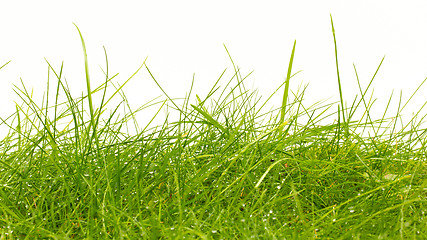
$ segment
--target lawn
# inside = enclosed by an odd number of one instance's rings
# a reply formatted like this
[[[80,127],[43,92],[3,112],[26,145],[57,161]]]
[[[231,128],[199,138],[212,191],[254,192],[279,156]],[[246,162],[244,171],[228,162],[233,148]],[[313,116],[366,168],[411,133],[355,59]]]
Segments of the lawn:
[[[380,119],[372,119],[370,110],[375,100],[370,94],[372,81],[365,87],[358,81],[360,93],[352,99],[343,96],[337,59],[337,79],[340,101],[331,103],[319,102],[308,107],[303,101],[305,88],[293,92],[289,87],[293,76],[292,65],[294,56],[297,52],[294,44],[285,81],[263,102],[257,91],[248,90],[244,82],[250,76],[243,76],[230,57],[234,71],[229,79],[224,80],[226,71],[222,72],[205,97],[193,93],[193,85],[182,99],[171,99],[144,61],[138,71],[147,71],[164,95],[164,99],[154,99],[136,110],[131,109],[122,89],[130,79],[118,86],[113,84],[116,75],[110,76],[106,52],[105,80],[100,86],[91,86],[85,44],[79,28],[85,62],[87,92],[79,96],[71,93],[62,73],[63,67],[56,69],[48,63],[50,72],[44,100],[39,104],[33,101],[33,93],[22,84],[13,88],[23,102],[16,105],[16,112],[10,116],[1,118],[1,128],[8,128],[8,134],[0,142],[0,239],[194,239],[403,239],[427,239],[427,202],[426,129],[423,125],[425,115],[415,114],[411,121],[402,124],[401,114],[408,103],[400,100],[397,107],[390,104],[392,95]],[[149,107],[158,107],[147,126],[140,126],[135,116]],[[274,94],[282,94],[282,105],[266,111],[265,107]],[[167,105],[175,119],[168,117],[158,125],[155,119]],[[122,98],[118,105],[112,106],[113,99]],[[134,133],[129,132],[130,127],[136,129]]]

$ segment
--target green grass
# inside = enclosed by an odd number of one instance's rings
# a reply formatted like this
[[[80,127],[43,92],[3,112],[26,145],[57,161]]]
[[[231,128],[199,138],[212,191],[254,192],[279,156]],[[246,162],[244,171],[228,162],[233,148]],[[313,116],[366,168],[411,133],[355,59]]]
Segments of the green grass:
[[[24,83],[14,89],[23,102],[16,105],[16,113],[6,118],[1,118],[1,127],[10,129],[0,144],[0,239],[141,239],[194,239],[351,239],[427,239],[426,130],[422,124],[425,116],[417,112],[410,122],[399,125],[402,111],[408,104],[400,100],[397,109],[391,106],[391,96],[382,118],[374,120],[370,111],[375,99],[367,94],[375,75],[364,90],[358,80],[360,95],[353,98],[349,108],[343,96],[336,57],[340,102],[306,106],[303,100],[305,89],[294,92],[289,90],[295,45],[292,51],[287,78],[267,100],[262,102],[256,91],[247,90],[244,78],[233,62],[234,74],[224,82],[225,70],[205,97],[192,93],[194,79],[184,99],[171,99],[144,62],[137,72],[145,68],[165,96],[164,100],[153,100],[136,110],[131,110],[122,88],[132,77],[118,87],[111,83],[116,75],[109,76],[107,53],[104,83],[94,89],[91,88],[84,40],[81,36],[85,59],[87,94],[73,97],[62,74],[63,66],[56,70],[49,64],[49,78],[54,77],[54,99],[49,92],[51,84],[49,80],[45,97],[41,105],[34,102],[32,92],[27,90]],[[141,129],[135,116],[146,108],[155,106],[159,109],[150,122]],[[285,84],[282,106],[266,111],[267,102]],[[154,124],[158,114],[166,105],[178,117],[166,120],[158,126]],[[121,104],[111,107],[111,103],[118,95],[122,97]],[[113,93],[108,96],[106,90],[115,86]],[[135,126],[136,134],[128,130],[130,125]],[[335,52],[337,57],[336,39],[334,31]]]

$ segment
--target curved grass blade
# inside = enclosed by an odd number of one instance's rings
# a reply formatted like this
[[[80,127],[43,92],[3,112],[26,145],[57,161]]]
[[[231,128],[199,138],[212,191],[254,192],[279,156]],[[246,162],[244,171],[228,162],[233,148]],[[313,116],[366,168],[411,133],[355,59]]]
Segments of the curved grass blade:
[[[81,40],[84,55],[85,67],[85,72],[87,89],[88,95],[89,107],[90,111],[91,123],[93,130],[93,134],[91,138],[91,140],[94,138],[96,138],[96,129],[94,112],[93,107],[92,97],[92,93],[90,84],[90,80],[88,64],[87,53],[85,45],[85,42],[81,33],[81,32],[78,27],[75,23],[73,23],[77,29],[79,33]],[[89,145],[89,149],[90,151],[91,142],[90,140]]]
[[[291,76],[292,67],[294,56],[296,43],[296,39],[294,42],[293,49],[292,51],[288,69],[287,76],[286,80],[284,93],[283,97],[281,113],[280,124],[284,122],[284,119],[286,107],[289,90],[289,83]]]

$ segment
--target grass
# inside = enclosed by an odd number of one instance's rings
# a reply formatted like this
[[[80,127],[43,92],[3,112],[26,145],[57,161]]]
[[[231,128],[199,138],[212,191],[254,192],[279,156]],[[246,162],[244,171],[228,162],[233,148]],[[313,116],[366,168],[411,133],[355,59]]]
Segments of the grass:
[[[137,72],[144,68],[166,96],[165,100],[153,100],[136,110],[131,110],[122,88],[132,77],[118,87],[114,85],[108,71],[108,59],[106,54],[105,82],[94,89],[91,88],[84,40],[79,30],[84,51],[87,89],[87,94],[77,97],[72,95],[62,74],[63,66],[56,70],[48,63],[50,71],[56,83],[53,101],[49,97],[50,81],[42,105],[34,103],[32,93],[25,88],[25,84],[14,89],[23,102],[16,105],[16,113],[6,118],[1,118],[1,124],[10,130],[0,144],[0,239],[141,239],[193,239],[350,239],[420,239],[427,238],[426,202],[427,198],[426,129],[422,127],[424,116],[417,114],[407,123],[398,128],[402,110],[408,105],[400,100],[397,109],[392,109],[389,99],[382,118],[372,121],[370,111],[375,100],[367,95],[375,75],[364,90],[359,83],[360,96],[355,97],[350,107],[344,105],[337,58],[337,68],[340,103],[306,106],[303,101],[305,88],[294,93],[289,90],[295,43],[292,52],[281,106],[267,111],[264,107],[281,86],[262,103],[256,91],[247,90],[244,83],[248,76],[243,77],[233,62],[234,72],[222,89],[219,85],[225,75],[224,71],[204,98],[192,93],[194,78],[188,94],[182,99],[171,99],[144,62]],[[149,124],[141,128],[135,118],[136,114],[150,106],[159,107]],[[170,120],[168,115],[162,125],[153,125],[158,114],[168,104],[170,111],[176,112],[177,119]],[[122,102],[113,108],[108,104],[118,95],[122,96]],[[113,93],[107,97],[107,86],[115,86]],[[131,134],[127,127],[133,124],[138,131]],[[126,111],[120,117],[119,110],[122,106]],[[333,29],[336,56],[337,52],[335,34]],[[65,96],[66,100],[60,102],[60,96]],[[100,96],[98,106],[95,96]]]

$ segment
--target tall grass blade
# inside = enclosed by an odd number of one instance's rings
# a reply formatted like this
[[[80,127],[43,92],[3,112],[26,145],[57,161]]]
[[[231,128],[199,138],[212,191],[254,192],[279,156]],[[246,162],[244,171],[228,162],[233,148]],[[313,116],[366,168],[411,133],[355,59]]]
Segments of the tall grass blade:
[[[338,62],[338,56],[336,40],[335,31],[333,23],[332,15],[330,15],[331,21],[332,31],[334,40],[335,52],[335,61],[336,65],[337,75],[339,90],[341,106],[341,111],[343,119],[343,123],[347,122],[346,121],[345,118],[344,103],[342,93],[342,89],[340,77]],[[346,128],[347,130],[349,129],[347,128]]]
[[[283,98],[282,103],[281,114],[280,123],[281,125],[284,121],[285,114],[286,110],[287,101],[289,93],[289,84],[291,76],[293,62],[295,50],[296,43],[296,39],[294,42],[294,43],[290,59],[288,69],[285,86]]]
[[[84,39],[80,30],[77,25],[73,23],[77,29],[79,33],[82,45],[84,57],[85,71],[86,83],[87,89],[88,95],[87,93],[88,98],[90,114],[91,119],[90,120],[93,131],[91,139],[89,143],[89,147],[88,151],[90,151],[91,146],[91,142],[93,138],[96,138],[96,128],[94,112],[93,106],[92,95],[91,87],[90,83],[90,79],[88,63],[87,53]]]

